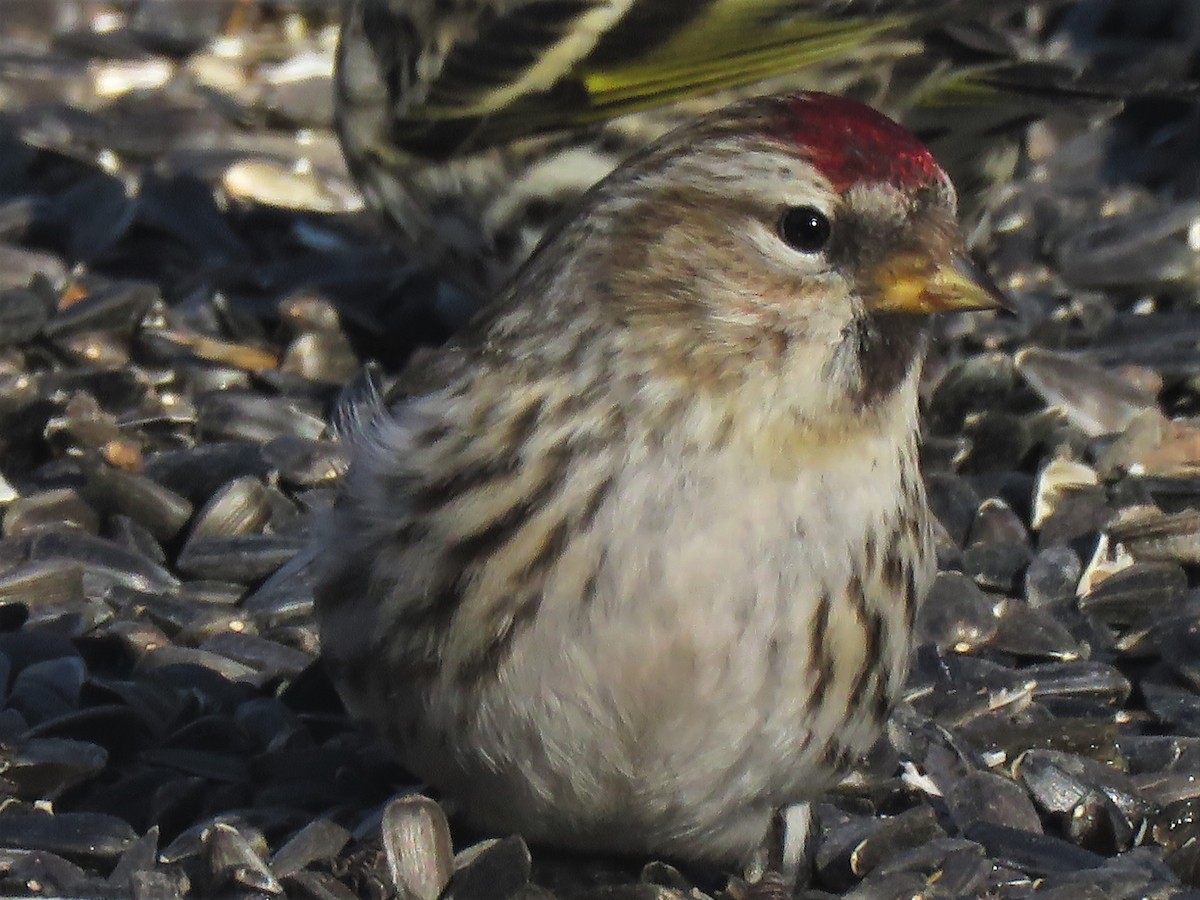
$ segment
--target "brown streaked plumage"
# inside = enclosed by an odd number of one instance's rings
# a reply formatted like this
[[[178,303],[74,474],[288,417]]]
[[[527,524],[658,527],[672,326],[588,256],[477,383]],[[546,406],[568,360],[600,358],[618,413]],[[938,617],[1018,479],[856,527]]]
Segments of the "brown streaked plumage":
[[[480,827],[574,847],[732,862],[745,858],[765,836],[774,810],[813,797],[874,739],[905,677],[914,609],[933,572],[928,515],[917,466],[916,389],[928,292],[944,307],[990,307],[998,298],[965,274],[950,183],[918,142],[866,107],[824,94],[747,101],[696,122],[654,144],[592,190],[511,286],[452,346],[414,359],[389,407],[364,413],[341,497],[320,532],[317,600],[324,654],[351,710],[376,725],[412,770],[441,789]]]

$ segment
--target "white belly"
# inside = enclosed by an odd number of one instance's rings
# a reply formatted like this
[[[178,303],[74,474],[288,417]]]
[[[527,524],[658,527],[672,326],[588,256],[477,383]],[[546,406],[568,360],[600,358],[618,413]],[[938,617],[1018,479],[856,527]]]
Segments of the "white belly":
[[[517,636],[493,686],[471,695],[435,684],[426,702],[434,739],[408,753],[416,771],[446,786],[485,824],[566,843],[727,859],[743,856],[761,839],[773,808],[815,795],[835,776],[836,768],[870,745],[880,724],[870,702],[847,718],[852,692],[870,668],[867,691],[898,690],[909,655],[905,604],[864,567],[863,545],[875,541],[878,570],[898,525],[901,466],[896,446],[882,442],[874,458],[832,459],[787,478],[747,475],[747,466],[732,452],[707,457],[702,466],[662,460],[628,468],[610,493],[585,541],[573,541],[549,580],[536,620]],[[863,631],[868,616],[878,616],[883,636],[871,660]],[[845,601],[848,584],[862,583],[858,606]],[[921,592],[930,574],[922,568],[913,576]]]

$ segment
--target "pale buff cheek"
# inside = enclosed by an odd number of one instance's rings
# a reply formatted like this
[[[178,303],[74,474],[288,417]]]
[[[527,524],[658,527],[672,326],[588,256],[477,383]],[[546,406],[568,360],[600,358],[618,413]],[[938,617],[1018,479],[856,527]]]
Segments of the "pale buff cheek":
[[[720,248],[723,258],[737,260],[732,267],[725,265],[706,274],[703,296],[713,342],[735,346],[748,356],[774,365],[774,373],[786,375],[786,367],[797,367],[811,373],[820,373],[838,351],[848,324],[859,315],[859,305],[844,277],[824,269],[824,261],[790,251],[777,251],[768,258],[747,237]],[[808,381],[809,389],[823,386],[820,378],[813,377]]]

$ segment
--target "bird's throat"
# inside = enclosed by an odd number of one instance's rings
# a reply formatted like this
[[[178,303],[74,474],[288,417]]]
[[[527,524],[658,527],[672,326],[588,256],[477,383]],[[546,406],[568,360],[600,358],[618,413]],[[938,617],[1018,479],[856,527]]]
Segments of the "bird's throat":
[[[851,400],[858,409],[864,410],[881,403],[897,390],[921,360],[925,344],[925,318],[907,313],[873,313],[857,319],[844,331],[842,353],[852,355],[857,369],[856,383],[850,391]]]

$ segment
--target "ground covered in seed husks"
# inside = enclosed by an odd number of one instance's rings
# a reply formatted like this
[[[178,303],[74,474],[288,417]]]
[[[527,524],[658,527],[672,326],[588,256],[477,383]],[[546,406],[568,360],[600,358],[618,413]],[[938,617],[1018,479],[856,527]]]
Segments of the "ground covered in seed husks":
[[[340,394],[396,371],[415,345],[440,341],[462,317],[462,301],[391,252],[347,178],[330,127],[331,12],[318,0],[279,0],[269,8],[226,0],[38,0],[5,4],[0,19],[0,895],[67,897],[437,897],[480,900],[588,897],[627,900],[745,896],[741,883],[656,862],[563,858],[510,837],[490,842],[455,827],[452,847],[435,803],[419,799],[408,776],[348,722],[316,661],[317,637],[303,571],[288,561],[305,540],[308,511],[327,503],[344,461],[327,425]],[[805,897],[1200,898],[1200,153],[1200,112],[1195,104],[1157,98],[1090,128],[1075,114],[1031,124],[1015,177],[999,190],[975,233],[977,248],[1023,310],[1019,319],[978,316],[949,321],[928,371],[926,467],[939,522],[942,572],[924,609],[910,690],[876,753],[816,807],[815,855]],[[1046,52],[1169,84],[1200,73],[1200,7],[1189,0],[1090,0],[1037,36]]]

